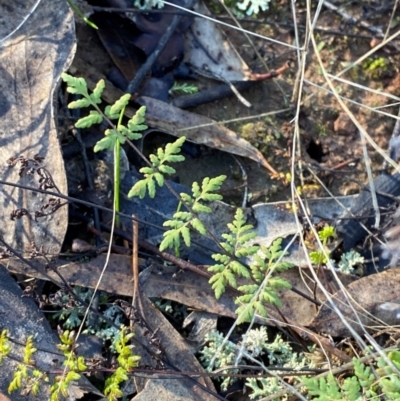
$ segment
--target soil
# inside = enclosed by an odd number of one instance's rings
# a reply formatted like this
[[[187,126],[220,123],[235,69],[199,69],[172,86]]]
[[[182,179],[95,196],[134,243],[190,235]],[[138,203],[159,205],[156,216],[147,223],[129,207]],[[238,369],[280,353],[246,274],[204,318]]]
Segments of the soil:
[[[249,109],[234,96],[197,107],[191,111],[220,122],[237,120],[225,125],[247,140],[261,151],[269,162],[281,175],[281,179],[271,179],[269,172],[250,160],[236,157],[202,147],[195,157],[189,157],[186,163],[178,167],[179,179],[181,183],[190,185],[193,179],[200,180],[206,176],[225,174],[229,177],[224,194],[228,202],[241,204],[245,185],[250,193],[250,204],[290,199],[289,177],[295,124],[294,120],[297,101],[293,101],[298,65],[296,52],[262,39],[251,37],[251,43],[245,36],[227,28],[225,32],[242,57],[254,72],[263,72],[279,68],[286,63],[290,63],[290,68],[281,76],[272,80],[261,82],[241,94],[252,103]],[[325,82],[311,43],[308,49],[305,67],[302,100],[299,116],[300,149],[296,153],[297,162],[301,159],[302,165],[297,164],[296,174],[303,173],[303,192],[309,196],[328,196],[321,183],[334,195],[347,195],[358,192],[366,181],[365,164],[360,133],[340,106],[334,96],[321,88]],[[394,101],[381,93],[398,96],[400,92],[399,57],[396,41],[373,54],[341,76],[342,80],[348,80],[353,85],[340,81],[334,81],[336,91],[344,98],[352,101],[346,103],[358,121],[381,149],[386,149],[394,126],[394,119],[374,111],[374,108],[397,116],[397,106],[388,106]],[[317,22],[316,41],[324,67],[329,74],[338,74],[347,66],[368,52],[378,39],[358,23],[350,23],[333,11],[323,8]],[[290,44],[295,43],[294,28],[289,21],[293,20],[290,5],[282,1],[270,2],[270,9],[253,20],[247,18],[240,22],[244,29]],[[106,75],[113,63],[94,31],[77,19],[78,55]],[[345,8],[346,12],[372,26],[387,27],[392,11],[385,2],[373,2],[354,2]],[[297,20],[300,44],[304,41],[304,27],[306,23],[306,10],[304,2],[296,2]],[[367,148],[374,174],[379,173],[383,159],[368,143]],[[165,141],[162,134],[148,136],[145,142],[150,149]],[[197,83],[200,89],[216,85],[215,81],[199,77]],[[395,31],[400,18],[397,12],[393,19],[390,34]],[[273,113],[266,117],[243,119],[269,112]],[[293,111],[279,112],[291,106]],[[213,11],[217,6],[208,4]],[[300,181],[296,176],[296,183],[300,185]]]

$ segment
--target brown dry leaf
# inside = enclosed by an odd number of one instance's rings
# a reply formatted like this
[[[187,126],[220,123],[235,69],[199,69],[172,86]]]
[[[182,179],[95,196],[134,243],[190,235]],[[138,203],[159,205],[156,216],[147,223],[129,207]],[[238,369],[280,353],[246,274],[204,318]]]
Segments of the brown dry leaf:
[[[396,268],[362,278],[357,281],[352,283],[345,288],[347,299],[343,291],[339,291],[331,298],[346,320],[356,332],[360,334],[364,332],[358,321],[368,330],[377,329],[382,329],[382,326],[395,326],[399,325],[400,319],[400,269]],[[320,309],[318,314],[310,325],[315,331],[324,332],[333,336],[347,336],[351,334],[339,317],[332,309],[327,300]],[[352,307],[348,306],[350,300]],[[393,307],[397,304],[398,308]]]
[[[157,297],[175,301],[194,309],[232,318],[236,318],[235,310],[238,308],[234,301],[236,294],[230,290],[225,293],[217,301],[208,280],[190,271],[182,271],[176,268],[164,266],[153,263],[151,273],[141,287],[142,292],[149,297]],[[112,254],[99,289],[120,295],[132,296],[133,292],[131,256]],[[103,254],[87,262],[81,263],[60,264],[57,270],[68,283],[94,289],[107,256]],[[317,310],[314,303],[292,291],[280,291],[279,295],[283,305],[281,311],[284,316],[300,325],[305,326],[315,317]],[[45,262],[37,257],[31,262],[36,266],[37,270],[28,267],[17,259],[9,259],[7,266],[10,271],[44,279],[59,282],[59,278],[55,273],[45,269]],[[312,298],[314,285],[307,268],[302,269],[294,268],[279,274],[285,279],[289,281],[293,287]],[[333,293],[337,288],[333,275],[325,270],[326,285],[331,288]],[[341,274],[337,274],[345,286],[358,279],[357,277]],[[321,291],[317,290],[317,300],[323,303],[325,299]]]
[[[146,106],[146,120],[149,124],[170,134],[176,136],[186,136],[187,140],[197,144],[201,144],[240,156],[247,157],[259,163],[273,174],[278,174],[270,165],[259,151],[248,142],[229,129],[223,126],[218,124],[213,120],[197,114],[182,110],[164,102],[151,98],[143,96],[138,99],[139,104]]]
[[[207,280],[189,271],[180,271],[176,269],[154,264],[152,273],[145,282],[142,287],[143,292],[149,297],[159,297],[176,301],[195,309],[202,310],[224,316],[235,317],[234,310],[236,309],[231,295],[225,294],[217,301]],[[131,256],[112,254],[99,289],[120,295],[132,296],[133,290]],[[77,262],[67,263],[60,261],[57,270],[69,284],[89,288],[95,288],[98,279],[106,261],[106,255],[102,254],[87,262],[81,263]],[[8,259],[7,266],[11,272],[24,274],[30,276],[61,283],[57,274],[45,268],[46,262],[40,258],[36,258],[30,261],[35,268],[28,267],[19,259]]]
[[[317,313],[317,309],[316,304],[310,301],[298,294],[292,291],[284,291],[280,290],[278,295],[282,302],[282,306],[280,310],[285,317],[302,326],[308,326],[315,317]],[[279,276],[289,281],[292,287],[314,300],[314,281],[308,268],[297,268],[295,267],[279,274]],[[337,291],[339,287],[333,275],[330,271],[324,270],[323,278],[320,274],[320,278],[331,291]],[[337,276],[345,286],[360,279],[358,277],[337,272]],[[325,297],[321,291],[317,286],[316,296],[317,302],[325,302]]]
[[[146,321],[148,328],[142,328],[138,323],[135,327],[135,339],[149,347],[153,345],[149,343],[149,336],[148,329],[153,333],[156,331],[156,338],[160,343],[162,347],[160,355],[168,360],[167,369],[174,369],[186,372],[205,372],[181,336],[167,320],[159,310],[157,310],[145,294],[141,296]],[[215,397],[204,389],[206,388],[215,394],[215,389],[209,377],[198,377],[191,379],[187,376],[177,373],[172,375],[173,379],[163,376],[154,376],[148,380],[144,390],[137,395],[133,400],[154,400],[157,393],[157,401],[183,400],[214,401]],[[142,347],[138,346],[134,350],[140,354],[144,351],[147,354]],[[150,364],[157,369],[157,362],[152,358]],[[150,359],[144,354],[147,361]],[[196,384],[199,383],[203,388]]]
[[[185,50],[184,61],[190,65],[196,72],[207,77],[211,77],[215,79],[232,82],[248,80],[251,76],[251,71],[227,37],[219,28],[217,24],[212,21],[202,18],[195,18],[193,23],[189,30],[185,35]],[[203,15],[211,15],[204,3],[200,2],[195,5],[194,10]]]
[[[5,38],[22,23],[14,33],[1,43],[0,62],[0,112],[2,124],[0,135],[0,144],[2,161],[0,165],[0,175],[3,180],[17,184],[38,187],[38,176],[24,175],[21,179],[18,174],[19,167],[9,168],[6,163],[9,158],[22,156],[32,159],[36,154],[45,158],[44,163],[61,193],[67,194],[67,187],[63,160],[57,136],[53,108],[53,97],[60,75],[69,66],[75,47],[74,22],[72,13],[64,0],[25,1],[6,0],[1,2],[0,15],[0,39]],[[33,219],[25,218],[15,221],[10,220],[10,214],[14,209],[24,208],[33,214],[48,202],[50,197],[24,190],[3,185],[0,189],[0,219],[2,223],[1,232],[6,242],[20,251],[30,251],[32,241],[38,247],[43,245],[48,253],[57,254],[60,250],[68,224],[68,211],[66,206],[49,216],[40,218],[37,222]],[[23,18],[30,15],[23,24]]]

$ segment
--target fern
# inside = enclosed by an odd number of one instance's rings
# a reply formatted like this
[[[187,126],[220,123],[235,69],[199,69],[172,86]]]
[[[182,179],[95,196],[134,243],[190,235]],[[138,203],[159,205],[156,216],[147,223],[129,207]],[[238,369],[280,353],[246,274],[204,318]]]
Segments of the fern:
[[[192,186],[192,196],[185,193],[180,193],[181,201],[186,207],[188,211],[178,211],[173,215],[173,219],[166,221],[163,225],[171,228],[163,234],[164,238],[160,245],[160,250],[162,251],[168,248],[173,248],[178,251],[182,238],[186,246],[190,246],[191,242],[190,227],[203,235],[207,233],[204,225],[197,216],[197,213],[211,213],[212,209],[204,203],[222,199],[221,195],[214,193],[218,191],[227,177],[223,175],[213,178],[204,178],[201,186],[195,181]]]
[[[157,155],[152,154],[149,156],[152,166],[150,167],[144,167],[139,170],[145,177],[145,179],[138,181],[132,188],[128,194],[128,197],[139,196],[141,200],[145,197],[147,188],[148,194],[151,198],[155,198],[156,188],[156,182],[160,188],[164,185],[164,174],[170,175],[176,173],[176,170],[165,163],[179,162],[185,160],[184,156],[179,154],[182,146],[186,138],[185,137],[181,137],[173,143],[167,144],[164,151],[161,147],[157,151]]]
[[[126,126],[122,124],[125,109],[132,95],[128,94],[124,95],[112,105],[107,105],[103,112],[98,105],[102,103],[101,96],[105,87],[104,79],[99,81],[91,94],[89,94],[86,82],[83,78],[76,78],[64,73],[60,76],[67,84],[67,91],[72,94],[80,95],[82,98],[68,104],[68,108],[83,108],[91,106],[95,109],[90,111],[89,115],[79,119],[74,126],[80,128],[88,128],[95,124],[101,124],[105,118],[110,126],[105,132],[105,137],[98,141],[94,148],[94,152],[105,150],[114,151],[114,202],[116,212],[120,211],[120,199],[119,195],[120,189],[120,147],[128,140],[134,140],[139,139],[143,136],[140,132],[148,128],[144,123],[144,118],[146,109],[143,105],[128,122]],[[119,215],[116,218],[116,225],[119,226]],[[116,126],[111,120],[118,120]]]
[[[301,381],[305,386],[309,395],[316,396],[311,400],[324,401],[338,400],[351,401],[360,401],[366,399],[372,399],[378,396],[377,389],[379,386],[386,397],[395,397],[387,399],[399,400],[400,396],[400,381],[395,375],[388,380],[393,379],[388,387],[385,378],[377,381],[375,376],[371,373],[371,368],[366,366],[356,358],[353,358],[354,368],[354,375],[347,378],[341,382],[330,373],[326,378],[323,377],[318,379],[314,378],[302,378]],[[381,365],[387,367],[386,362]]]
[[[254,262],[250,265],[253,280],[257,284],[243,285],[237,289],[245,294],[236,298],[235,303],[240,305],[236,312],[238,315],[238,324],[247,321],[251,321],[255,312],[263,317],[267,317],[267,311],[265,304],[275,305],[280,308],[281,302],[277,291],[281,289],[290,289],[291,285],[288,281],[276,275],[271,274],[278,273],[293,267],[291,263],[282,261],[278,262],[281,257],[285,255],[285,252],[281,250],[281,245],[282,239],[280,238],[273,242],[269,249],[261,245],[261,251],[265,256],[254,255]]]
[[[68,397],[68,388],[72,382],[79,380],[81,376],[79,372],[85,371],[87,367],[82,356],[77,356],[75,352],[75,334],[72,330],[71,332],[67,330],[60,333],[60,339],[61,343],[56,346],[62,351],[65,358],[64,362],[63,362],[66,367],[65,373],[56,377],[54,382],[50,389],[51,396],[49,401],[58,401],[60,398],[60,392],[63,397]]]
[[[277,306],[281,305],[278,295],[277,290],[291,287],[290,283],[278,276],[270,276],[274,272],[280,272],[293,267],[291,263],[281,261],[277,264],[277,261],[286,254],[281,248],[282,239],[275,240],[269,248],[255,245],[249,246],[248,242],[256,237],[252,224],[247,226],[242,209],[238,209],[235,215],[233,223],[227,224],[230,232],[222,235],[225,241],[220,244],[225,252],[211,255],[213,259],[218,263],[208,268],[213,275],[209,282],[212,286],[217,300],[224,293],[228,284],[233,288],[237,288],[237,277],[252,279],[253,283],[240,286],[238,290],[244,294],[236,298],[235,303],[241,304],[235,312],[239,315],[238,324],[246,321],[250,321],[255,313],[267,317],[266,303],[273,304]],[[254,260],[249,269],[238,259],[253,256]],[[267,282],[263,284],[265,277],[269,277]],[[257,254],[260,249],[263,254]]]
[[[256,237],[256,233],[252,231],[253,226],[244,224],[246,223],[242,209],[237,209],[233,222],[228,224],[229,233],[221,236],[226,241],[220,243],[226,253],[222,254],[218,253],[212,255],[212,258],[219,263],[210,267],[207,271],[214,273],[213,277],[209,281],[218,300],[225,291],[227,284],[235,288],[237,287],[236,277],[239,276],[247,278],[251,278],[250,270],[236,259],[253,255],[258,251],[259,246],[244,246],[245,243]]]
[[[2,362],[4,357],[8,356],[11,350],[11,347],[9,343],[8,336],[7,337],[8,333],[7,330],[2,330],[1,334],[0,335],[0,365]]]

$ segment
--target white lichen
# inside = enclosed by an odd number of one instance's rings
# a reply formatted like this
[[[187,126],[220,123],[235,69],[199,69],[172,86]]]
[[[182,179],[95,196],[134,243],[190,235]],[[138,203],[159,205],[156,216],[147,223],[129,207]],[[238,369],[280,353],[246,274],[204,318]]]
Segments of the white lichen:
[[[260,10],[264,11],[268,9],[270,0],[245,0],[241,3],[237,3],[237,7],[241,10],[247,10],[246,13],[248,15],[257,14],[261,11]]]

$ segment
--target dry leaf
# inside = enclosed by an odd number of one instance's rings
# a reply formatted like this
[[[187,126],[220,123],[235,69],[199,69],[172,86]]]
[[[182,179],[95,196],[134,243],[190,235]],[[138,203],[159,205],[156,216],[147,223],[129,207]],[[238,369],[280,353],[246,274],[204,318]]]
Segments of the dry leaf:
[[[143,328],[137,323],[135,327],[135,339],[139,341],[147,347],[154,347],[154,342],[149,345],[149,330],[154,334],[156,330],[156,336],[155,344],[159,340],[162,347],[160,354],[160,357],[167,360],[166,369],[187,372],[205,372],[200,364],[184,341],[180,334],[173,327],[159,310],[155,308],[146,295],[141,296],[147,328]],[[192,379],[184,375],[176,373],[173,379],[164,376],[155,377],[148,380],[147,384],[143,391],[136,396],[133,400],[154,400],[154,394],[157,394],[157,401],[184,400],[214,401],[215,397],[204,389],[204,386],[212,392],[216,392],[210,377],[195,377]],[[151,365],[157,369],[157,361],[152,358]],[[144,352],[140,347],[136,347],[134,351]],[[165,381],[159,379],[165,377]]]
[[[74,23],[72,13],[64,0],[42,0],[23,24],[1,44],[0,61],[0,114],[2,118],[2,126],[0,134],[0,142],[2,161],[0,165],[0,175],[2,179],[17,184],[38,188],[38,178],[25,174],[21,179],[17,167],[11,168],[5,163],[9,158],[22,156],[32,159],[36,154],[45,158],[44,162],[60,192],[67,195],[67,187],[63,161],[55,127],[53,107],[53,95],[60,75],[69,65],[75,46]],[[11,211],[23,208],[33,214],[38,211],[49,201],[49,196],[3,185],[0,189],[0,220],[2,224],[1,232],[6,242],[20,251],[30,251],[32,241],[38,247],[43,245],[48,253],[56,254],[60,251],[68,223],[68,211],[66,206],[49,216],[40,218],[36,221],[27,217],[14,221],[10,220]],[[14,0],[2,1],[0,31],[0,38],[5,38],[11,33],[10,29],[19,25],[22,21],[22,14]],[[31,1],[29,6],[22,7],[27,16],[32,6],[36,3]]]
[[[242,81],[250,79],[251,71],[227,37],[219,28],[218,24],[204,18],[195,18],[194,22],[185,36],[185,50],[184,61],[190,65],[196,72],[207,77],[211,77],[215,79],[232,82],[238,81]],[[203,2],[198,2],[193,10],[203,15],[211,15]]]
[[[277,174],[259,151],[248,142],[232,131],[208,118],[197,114],[182,110],[164,102],[144,96],[138,99],[139,104],[146,106],[146,120],[148,124],[175,136],[186,136],[187,140],[199,144],[203,144],[207,146],[240,156],[247,157],[259,163],[273,174]]]
[[[361,278],[357,281],[352,283],[345,288],[346,298],[343,291],[338,291],[332,298],[334,303],[343,315],[346,320],[357,333],[361,334],[364,332],[358,321],[369,331],[375,329],[379,330],[384,326],[395,326],[399,325],[400,319],[400,268],[395,268],[387,271]],[[348,329],[332,308],[327,300],[320,309],[318,314],[310,325],[314,330],[326,333],[333,336],[347,336],[351,334]],[[398,308],[392,307],[396,304],[399,304]]]

